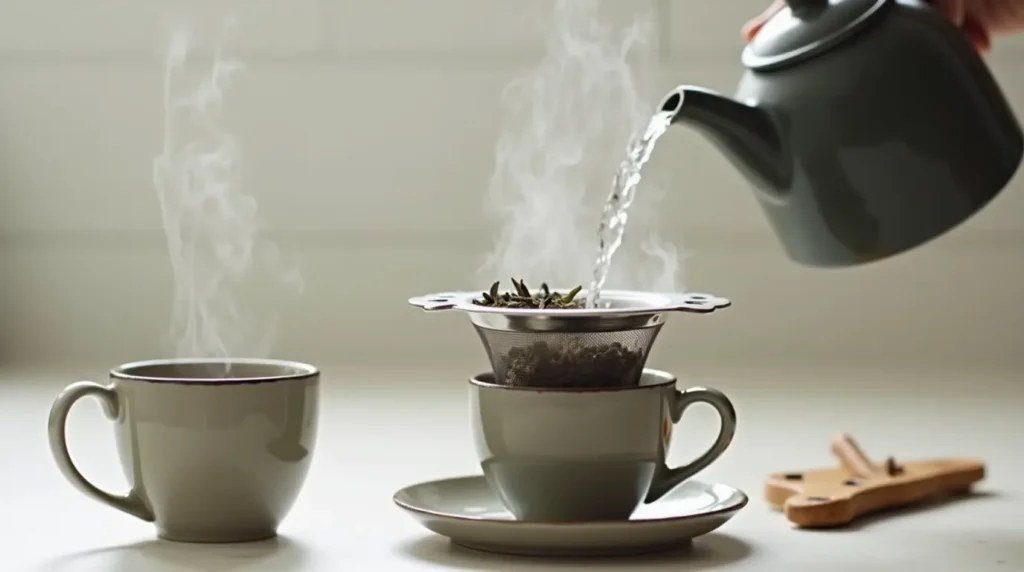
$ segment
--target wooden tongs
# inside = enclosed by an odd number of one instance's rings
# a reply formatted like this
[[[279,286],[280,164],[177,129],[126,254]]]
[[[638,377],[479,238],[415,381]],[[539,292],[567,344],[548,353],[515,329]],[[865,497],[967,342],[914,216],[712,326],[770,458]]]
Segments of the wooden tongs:
[[[985,474],[984,462],[974,459],[949,458],[903,463],[898,464],[891,456],[879,465],[871,461],[849,434],[840,434],[831,442],[831,450],[841,463],[839,468],[789,472],[772,474],[766,480],[765,492],[767,503],[777,509],[782,510],[789,521],[798,527],[809,528],[842,527],[867,514],[911,504],[936,496],[967,492],[974,483],[983,479]]]

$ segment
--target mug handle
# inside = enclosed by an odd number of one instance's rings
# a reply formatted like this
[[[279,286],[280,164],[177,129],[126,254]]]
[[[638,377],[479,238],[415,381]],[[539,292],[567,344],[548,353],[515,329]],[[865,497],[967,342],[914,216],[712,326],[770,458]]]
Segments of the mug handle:
[[[155,517],[133,488],[126,496],[118,496],[105,492],[88,481],[75,466],[68,451],[66,436],[66,423],[71,407],[81,398],[91,395],[99,399],[108,418],[116,419],[120,410],[115,390],[110,386],[103,386],[90,381],[78,381],[68,386],[60,393],[51,406],[48,422],[48,435],[51,452],[62,475],[77,489],[85,495],[147,522],[153,522]]]
[[[673,424],[678,423],[687,407],[696,403],[705,403],[712,406],[717,412],[721,421],[721,429],[715,441],[707,451],[692,462],[681,467],[669,468],[663,462],[657,471],[644,502],[649,503],[656,501],[686,480],[704,469],[721,456],[731,443],[736,429],[736,412],[730,400],[722,393],[711,388],[694,387],[681,392],[673,388],[670,399],[670,416]]]

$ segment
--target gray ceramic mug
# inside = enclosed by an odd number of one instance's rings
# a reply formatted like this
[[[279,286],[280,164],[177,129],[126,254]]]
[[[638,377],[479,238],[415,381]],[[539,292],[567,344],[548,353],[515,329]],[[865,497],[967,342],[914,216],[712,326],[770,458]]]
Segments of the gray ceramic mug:
[[[319,372],[314,366],[288,361],[249,359],[218,360],[188,359],[135,362],[112,369],[108,386],[82,380],[68,386],[53,402],[48,423],[50,448],[62,473],[78,490],[95,499],[145,521],[155,523],[161,539],[189,542],[242,542],[272,538],[300,492],[309,467],[316,437],[319,402]],[[123,470],[132,488],[124,497],[108,493],[91,484],[75,467],[68,452],[65,425],[71,406],[84,396],[96,397],[114,423],[117,446]]]
[[[474,441],[485,479],[510,512],[520,521],[586,521],[627,519],[642,502],[652,503],[713,462],[727,449],[735,433],[736,413],[728,397],[714,389],[699,388],[677,391],[673,374],[645,368],[639,386],[619,388],[538,388],[495,385],[493,374],[482,374],[470,380],[471,411]],[[692,463],[672,469],[664,462],[674,426],[689,405],[705,402],[716,409],[721,418],[721,430],[713,445]]]

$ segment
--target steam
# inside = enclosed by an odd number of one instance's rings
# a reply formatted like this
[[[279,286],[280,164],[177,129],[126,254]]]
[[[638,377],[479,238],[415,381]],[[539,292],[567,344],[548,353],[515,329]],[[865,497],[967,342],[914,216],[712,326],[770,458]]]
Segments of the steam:
[[[497,144],[495,172],[488,189],[488,210],[501,228],[495,245],[479,271],[482,281],[523,277],[529,285],[544,282],[563,287],[589,284],[598,252],[597,232],[602,204],[608,194],[613,175],[625,156],[627,143],[650,122],[656,100],[654,77],[658,57],[652,15],[643,16],[621,30],[600,21],[598,14],[599,0],[556,0],[551,18],[546,53],[539,65],[513,81],[501,95],[507,125]],[[669,292],[681,290],[682,269],[676,249],[656,233],[654,217],[661,194],[647,175],[638,191],[640,198],[630,211],[630,225],[605,287]]]
[[[222,57],[223,46],[230,23],[216,49],[210,70],[192,90],[177,89],[193,39],[187,29],[173,33],[167,55],[164,82],[164,148],[154,159],[153,176],[162,212],[174,282],[172,329],[178,357],[262,357],[268,352],[272,339],[274,315],[266,323],[258,321],[253,313],[246,311],[242,302],[246,286],[278,284],[298,294],[303,286],[297,271],[283,265],[275,245],[258,241],[257,201],[240,189],[240,145],[222,126],[219,117],[228,80],[244,68],[240,62]],[[258,276],[259,271],[267,272],[269,276]]]

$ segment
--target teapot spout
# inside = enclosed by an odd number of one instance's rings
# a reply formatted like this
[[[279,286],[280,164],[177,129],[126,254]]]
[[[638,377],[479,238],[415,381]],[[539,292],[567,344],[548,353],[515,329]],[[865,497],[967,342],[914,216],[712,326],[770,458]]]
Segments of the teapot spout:
[[[660,111],[673,113],[672,124],[684,123],[695,127],[711,140],[750,181],[761,190],[779,192],[788,188],[791,171],[791,162],[787,159],[783,139],[775,122],[766,111],[755,106],[745,104],[703,88],[688,86],[680,86],[667,95],[660,106]]]

